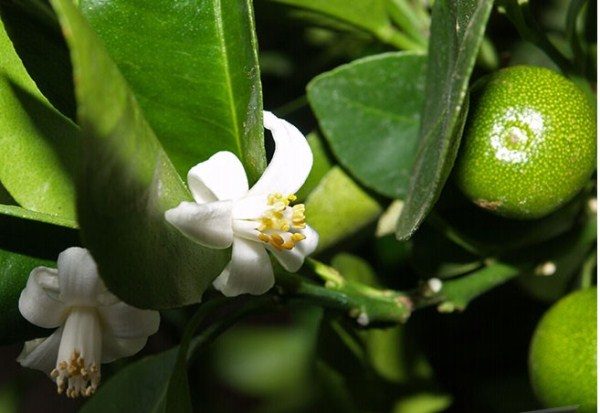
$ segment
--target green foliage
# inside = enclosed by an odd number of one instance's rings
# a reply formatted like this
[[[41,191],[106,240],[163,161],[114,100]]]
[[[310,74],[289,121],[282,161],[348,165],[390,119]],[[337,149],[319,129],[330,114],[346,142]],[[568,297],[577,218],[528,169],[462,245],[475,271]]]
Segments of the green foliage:
[[[402,240],[410,237],[425,218],[439,196],[452,167],[456,156],[465,120],[466,110],[466,95],[470,77],[493,3],[491,0],[472,0],[457,2],[446,0],[435,1],[432,16],[432,26],[429,46],[430,54],[427,64],[427,69],[425,101],[419,137],[420,143],[403,211],[398,221],[397,238]]]
[[[251,0],[222,1],[214,0],[200,2],[188,0],[175,3],[171,1],[119,0],[107,2],[100,0],[81,0],[80,6],[83,13],[103,41],[107,50],[129,84],[147,119],[180,174],[184,177],[191,167],[221,150],[231,151],[241,159],[251,179],[256,179],[265,167],[262,116],[262,98]]]
[[[78,181],[78,214],[84,241],[93,254],[108,288],[128,302],[142,308],[160,308],[178,306],[199,301],[203,292],[225,265],[227,257],[225,252],[202,248],[180,234],[164,220],[164,211],[191,197],[142,114],[135,98],[99,40],[79,12],[69,0],[57,0],[52,3],[58,15],[69,45],[75,73],[79,122],[82,126],[83,142],[83,166]]]
[[[127,411],[132,413],[153,412],[167,412],[165,404],[169,378],[172,373],[177,357],[177,347],[167,351],[141,359],[123,368],[98,390],[96,395],[85,404],[79,412],[84,413],[92,413],[99,412],[106,413]]]
[[[73,180],[77,164],[77,152],[79,148],[78,129],[71,122],[53,108],[39,90],[25,69],[4,28],[0,24],[0,103],[3,115],[0,121],[0,182],[23,208],[50,216],[45,219],[50,220],[55,216],[57,222],[75,222],[75,193]]]
[[[306,136],[313,154],[313,165],[310,173],[306,181],[297,194],[298,199],[303,200],[317,187],[322,179],[334,165],[334,161],[329,153],[321,136],[318,133],[314,132]]]
[[[161,330],[148,347],[157,354],[104,369],[105,378],[96,395],[83,406],[82,412],[227,412],[233,407],[254,413],[329,412],[435,413],[450,409],[457,411],[521,411],[535,409],[523,364],[524,350],[543,305],[530,297],[553,302],[574,288],[594,285],[596,228],[593,180],[570,202],[545,218],[523,222],[491,215],[467,201],[447,178],[451,174],[468,109],[467,90],[477,77],[506,64],[559,65],[595,101],[589,82],[595,80],[592,2],[584,0],[562,2],[551,43],[524,1],[502,0],[495,18],[518,29],[498,42],[497,24],[488,25],[492,0],[424,2],[420,0],[267,0],[257,3],[262,56],[286,65],[284,71],[259,73],[253,4],[250,0],[167,1],[119,0],[0,0],[0,110],[0,311],[0,345],[48,335],[25,321],[18,312],[18,300],[31,269],[42,264],[54,268],[56,255],[67,247],[82,244],[92,251],[109,290],[137,307],[163,309],[197,303],[229,258],[228,250],[210,250],[188,240],[164,221],[164,211],[192,198],[182,181],[189,168],[221,150],[233,151],[240,158],[251,181],[258,179],[266,164],[262,120],[262,88],[275,112],[304,127],[320,127],[307,137],[314,156],[313,169],[297,196],[306,205],[306,222],[320,234],[318,249],[296,275],[286,272],[273,261],[277,285],[261,297],[216,298],[211,292],[192,317],[189,307],[163,311]],[[510,325],[509,334],[484,338],[494,316]],[[220,334],[257,309],[268,310],[217,338]],[[309,29],[302,20],[286,21],[287,16],[310,18]],[[491,291],[515,278],[519,284]],[[525,46],[517,31],[534,46]]]
[[[382,211],[381,205],[353,181],[338,167],[334,167],[324,176],[320,183],[311,193],[305,202],[307,221],[320,234],[318,251],[323,250],[348,237],[358,232],[365,226],[374,221]]]
[[[419,124],[425,88],[424,81],[426,57],[418,55],[402,53],[390,53],[361,59],[323,74],[312,80],[307,87],[309,101],[318,119],[321,128],[339,162],[366,186],[384,195],[395,198],[405,197],[417,146]]]
[[[44,330],[31,325],[21,316],[17,305],[21,292],[25,287],[27,280],[32,269],[38,266],[46,266],[51,267],[55,265],[50,261],[32,257],[27,255],[11,252],[4,249],[0,248],[0,267],[2,270],[0,277],[0,314],[0,331],[3,333],[0,337],[0,344],[10,344],[27,339],[44,336]],[[5,225],[0,225],[0,231],[8,229]]]

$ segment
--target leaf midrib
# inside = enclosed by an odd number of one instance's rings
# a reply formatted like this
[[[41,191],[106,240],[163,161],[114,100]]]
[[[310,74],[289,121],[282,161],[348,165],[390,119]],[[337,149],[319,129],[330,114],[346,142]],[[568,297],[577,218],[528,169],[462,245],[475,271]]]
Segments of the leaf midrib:
[[[238,156],[242,156],[243,153],[239,130],[239,121],[236,109],[234,103],[234,97],[232,79],[230,69],[228,50],[225,40],[225,36],[222,18],[223,18],[221,3],[222,0],[214,0],[214,9],[215,23],[219,45],[221,51],[225,75],[226,91],[229,98],[229,107],[233,124],[234,139],[236,143],[238,154]]]

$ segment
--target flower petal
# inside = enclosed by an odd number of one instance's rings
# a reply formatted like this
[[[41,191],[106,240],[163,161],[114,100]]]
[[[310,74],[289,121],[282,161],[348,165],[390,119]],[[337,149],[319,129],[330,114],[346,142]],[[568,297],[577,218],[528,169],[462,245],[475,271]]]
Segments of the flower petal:
[[[87,249],[76,247],[71,247],[60,253],[57,261],[60,293],[58,298],[68,306],[88,306],[96,304],[96,295],[104,287],[98,275],[96,263]]]
[[[46,338],[40,338],[25,342],[23,349],[17,358],[17,361],[24,367],[40,370],[48,374],[56,367],[57,357],[63,329],[59,327],[53,334]]]
[[[55,328],[61,325],[67,317],[68,309],[63,303],[58,300],[56,291],[47,291],[48,285],[52,288],[54,284],[57,284],[58,279],[57,270],[44,267],[37,267],[31,271],[25,288],[21,293],[19,300],[19,310],[25,319],[38,326],[45,328]]]
[[[312,167],[313,157],[310,147],[305,137],[297,128],[286,121],[278,118],[271,113],[264,111],[264,126],[271,131],[275,144],[275,150],[271,161],[260,179],[250,190],[248,194],[253,195],[280,193],[285,195],[296,193],[304,183]]]
[[[212,285],[226,296],[235,296],[246,293],[254,295],[259,295],[264,293],[270,289],[274,284],[274,278],[272,266],[268,255],[263,246],[259,243],[239,238],[234,238],[231,261],[215,281]]]
[[[155,333],[158,329],[160,322],[160,314],[156,311],[139,309],[127,304],[122,301],[112,305],[98,308],[102,323],[107,333],[117,338],[124,339],[128,339],[146,337]]]
[[[248,183],[245,171],[237,156],[230,152],[223,151],[215,154],[206,161],[196,165],[188,173],[188,185],[196,202],[201,204],[218,200],[233,200],[243,197],[248,191]]]
[[[268,244],[267,247],[274,255],[281,265],[289,272],[295,272],[299,270],[307,256],[314,252],[318,244],[319,237],[317,232],[307,225],[307,227],[297,232],[302,233],[306,238],[296,244],[294,248],[290,250],[284,250],[277,249]]]
[[[143,349],[147,342],[147,337],[136,338],[132,339],[121,339],[108,335],[104,335],[102,343],[102,354],[101,363],[109,363],[117,359],[134,355]]]
[[[198,204],[194,202],[181,202],[178,207],[165,211],[165,219],[186,236],[196,242],[207,247],[221,249],[228,248],[233,243],[232,214],[232,201],[216,201],[203,204]]]
[[[253,220],[258,219],[270,208],[267,202],[267,195],[259,195],[257,196],[248,196],[234,202],[232,215],[235,220]]]

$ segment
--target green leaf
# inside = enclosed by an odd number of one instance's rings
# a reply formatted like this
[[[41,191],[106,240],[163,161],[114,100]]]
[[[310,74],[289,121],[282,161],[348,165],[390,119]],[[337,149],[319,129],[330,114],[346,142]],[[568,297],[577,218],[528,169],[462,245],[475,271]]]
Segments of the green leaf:
[[[395,406],[392,413],[436,413],[446,411],[452,403],[452,398],[450,395],[437,392],[423,392],[414,394],[413,394],[398,401]]]
[[[0,181],[14,199],[25,209],[54,216],[59,220],[75,222],[75,199],[73,178],[77,164],[77,152],[79,148],[78,133],[76,126],[54,109],[42,95],[26,71],[3,27],[0,24],[0,106],[2,110],[0,121]]]
[[[362,258],[348,253],[339,253],[332,258],[331,266],[341,273],[346,279],[361,283],[369,286],[378,288],[381,287],[378,282],[376,274],[374,270],[368,262]]]
[[[435,2],[433,9],[426,83],[426,97],[421,123],[419,148],[412,174],[407,197],[402,213],[399,219],[396,235],[398,239],[405,240],[413,234],[429,212],[439,196],[455,160],[466,115],[466,94],[471,73],[484,33],[487,21],[493,4],[493,0],[470,0],[460,1],[440,0]]]
[[[118,413],[126,411],[131,413],[166,412],[165,407],[166,395],[170,377],[177,358],[178,348],[174,348],[167,351],[141,359],[123,368],[109,380],[101,385],[95,395],[81,408],[80,413],[112,413]]]
[[[94,255],[107,287],[125,301],[140,308],[162,308],[179,306],[199,301],[203,292],[226,264],[227,255],[225,251],[204,248],[187,239],[165,221],[164,211],[177,205],[190,195],[142,114],[132,93],[99,39],[70,0],[53,0],[52,4],[58,15],[69,46],[76,80],[76,95],[79,119],[84,137],[81,174],[78,181],[78,210],[83,239]]]
[[[185,176],[190,168],[221,150],[231,151],[241,159],[251,179],[256,179],[264,169],[265,161],[262,116],[262,98],[251,0],[236,0],[232,1],[210,0],[203,1],[187,0],[174,2],[169,0],[80,0],[81,10],[104,42],[109,53],[130,85],[148,121],[181,175]]]
[[[313,154],[313,164],[310,173],[305,182],[297,194],[296,194],[299,200],[304,200],[318,185],[327,172],[332,168],[334,164],[322,138],[318,133],[314,132],[307,135],[307,140]]]
[[[319,121],[320,127],[340,163],[365,186],[389,197],[402,199],[406,194],[417,148],[420,116],[424,99],[426,58],[420,55],[405,53],[389,53],[363,58],[314,78],[307,88],[309,101]]]
[[[70,119],[75,120],[76,111],[72,73],[72,68],[69,56],[69,52],[63,37],[55,14],[47,1],[31,0],[0,2],[0,14],[6,30],[18,54],[29,74],[45,97],[51,102],[53,106]]]
[[[306,208],[306,222],[319,233],[319,244],[317,250],[321,251],[358,232],[364,227],[375,220],[382,211],[380,204],[368,194],[350,178],[338,167],[334,167],[324,176],[319,185],[314,189],[305,202]]]
[[[8,205],[0,204],[0,214],[7,215],[23,219],[41,222],[51,224],[62,226],[75,229],[78,227],[77,222],[52,215],[33,211],[13,205]]]
[[[10,344],[38,337],[44,336],[44,330],[29,323],[21,316],[18,307],[18,302],[21,292],[25,287],[27,280],[32,269],[38,266],[56,266],[52,262],[22,254],[17,253],[6,250],[0,247],[0,345]],[[0,231],[6,230],[6,226],[0,225]]]
[[[229,386],[247,395],[257,397],[273,396],[277,394],[305,391],[309,383],[311,361],[315,355],[315,343],[322,316],[322,309],[315,307],[295,307],[291,309],[292,322],[284,327],[253,325],[244,325],[231,329],[216,341],[213,346],[213,352],[210,357],[218,378]]]

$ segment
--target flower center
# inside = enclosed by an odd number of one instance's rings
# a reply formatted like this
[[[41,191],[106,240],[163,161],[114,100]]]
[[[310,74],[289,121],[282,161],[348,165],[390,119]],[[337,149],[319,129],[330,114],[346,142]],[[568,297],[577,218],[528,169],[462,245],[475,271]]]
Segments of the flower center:
[[[89,396],[93,394],[99,385],[100,377],[101,333],[100,321],[95,310],[91,308],[77,307],[72,309],[65,323],[60,344],[56,367],[51,373],[51,377],[56,380],[58,394],[66,393],[67,397],[74,398],[80,396]]]
[[[305,236],[297,231],[306,227],[304,214],[305,210],[304,204],[289,205],[298,198],[293,194],[285,196],[279,193],[273,193],[268,196],[267,201],[268,208],[263,214],[260,219],[258,239],[263,242],[271,245],[275,248],[279,250],[285,249],[290,251],[299,242],[305,239]]]

